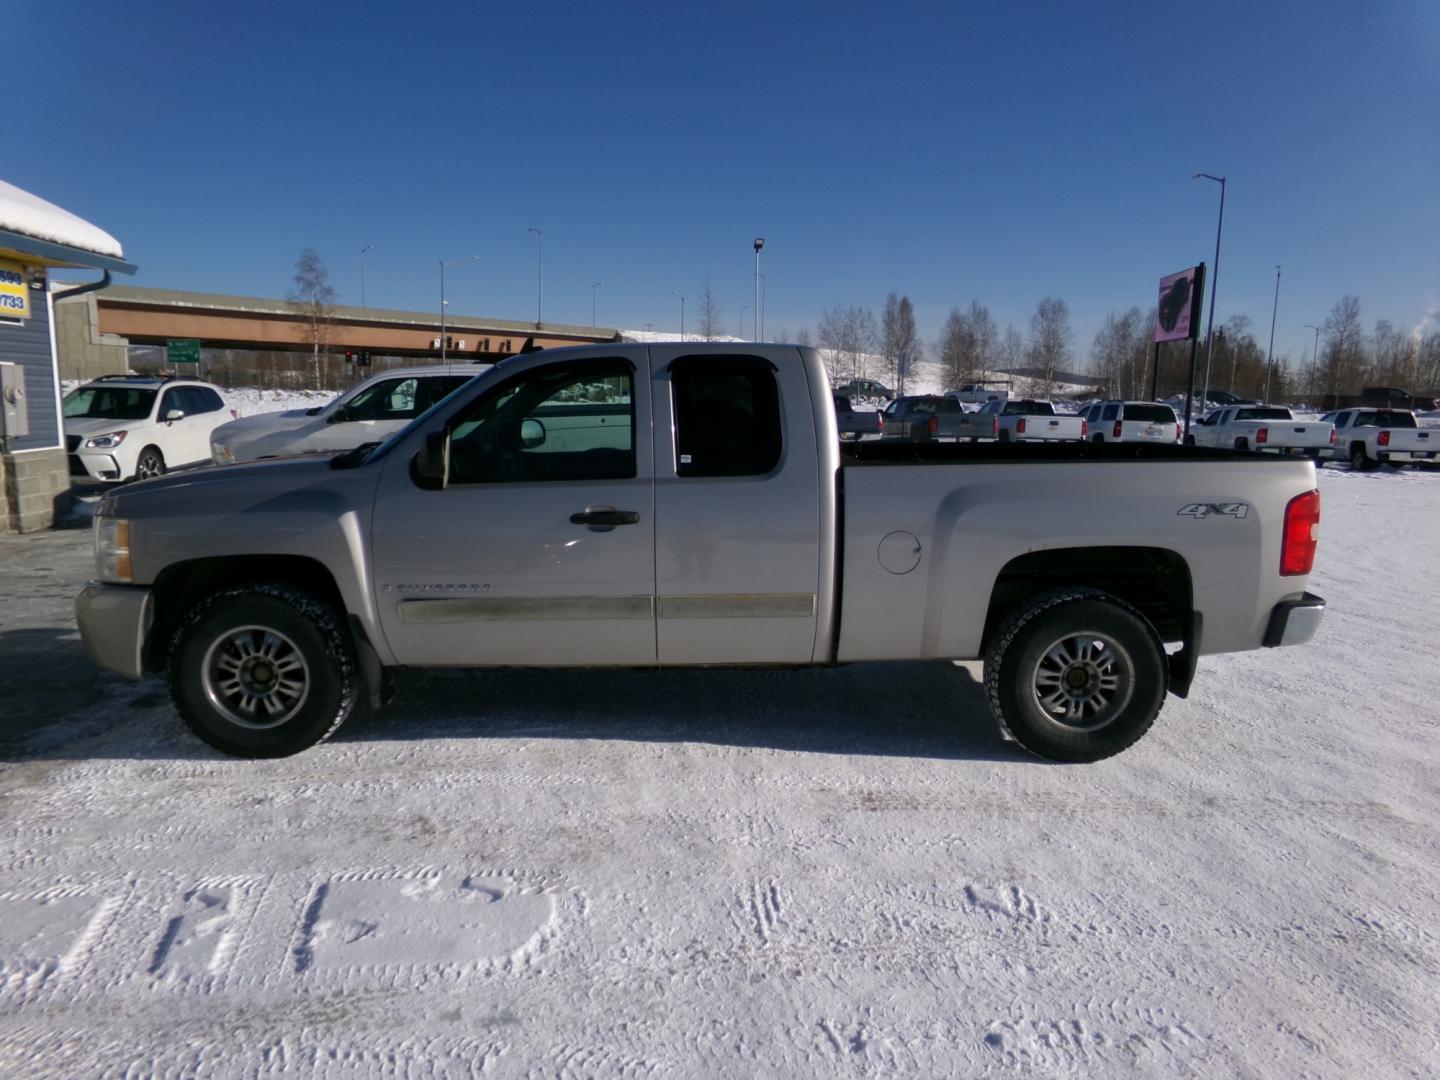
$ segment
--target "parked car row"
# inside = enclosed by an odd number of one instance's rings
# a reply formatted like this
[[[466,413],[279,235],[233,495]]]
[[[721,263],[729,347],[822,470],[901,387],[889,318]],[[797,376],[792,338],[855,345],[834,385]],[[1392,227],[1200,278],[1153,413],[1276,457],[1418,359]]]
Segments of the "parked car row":
[[[236,418],[218,387],[193,379],[106,375],[67,394],[63,409],[71,476],[108,483],[148,478],[176,468],[208,462],[226,464],[307,453],[339,452],[385,439],[473,377],[471,370],[450,365],[394,369],[369,377],[322,406]],[[841,441],[879,439],[889,442],[930,443],[964,441],[1174,443],[1243,451],[1310,456],[1314,461],[1342,460],[1358,471],[1390,465],[1435,463],[1440,456],[1440,436],[1418,425],[1413,413],[1400,409],[1348,408],[1325,414],[1317,421],[1297,420],[1289,408],[1241,403],[1227,404],[1195,419],[1186,436],[1172,406],[1162,402],[1113,400],[1090,403],[1077,414],[1061,413],[1047,400],[997,395],[972,411],[957,394],[894,396],[882,411],[857,410],[848,394],[832,393]],[[867,379],[849,383],[877,396],[889,389]]]

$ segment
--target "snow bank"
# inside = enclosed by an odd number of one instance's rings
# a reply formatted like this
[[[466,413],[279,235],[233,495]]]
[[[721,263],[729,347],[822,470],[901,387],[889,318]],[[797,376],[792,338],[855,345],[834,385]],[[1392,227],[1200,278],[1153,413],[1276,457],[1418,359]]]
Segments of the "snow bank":
[[[70,212],[0,179],[0,229],[119,259],[125,258],[122,247],[113,236]]]

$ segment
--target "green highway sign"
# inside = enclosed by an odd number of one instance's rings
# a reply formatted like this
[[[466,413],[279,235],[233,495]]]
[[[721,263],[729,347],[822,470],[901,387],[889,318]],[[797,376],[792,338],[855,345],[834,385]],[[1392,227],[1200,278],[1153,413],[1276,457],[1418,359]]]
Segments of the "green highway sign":
[[[198,365],[201,357],[200,350],[201,342],[197,339],[168,339],[166,346],[168,364],[173,367],[183,364]]]

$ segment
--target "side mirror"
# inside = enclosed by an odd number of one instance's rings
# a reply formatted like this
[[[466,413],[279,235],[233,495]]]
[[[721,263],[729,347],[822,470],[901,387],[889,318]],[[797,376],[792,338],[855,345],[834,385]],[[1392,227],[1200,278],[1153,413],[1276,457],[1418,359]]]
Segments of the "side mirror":
[[[348,422],[351,418],[347,406],[341,405],[327,418],[327,423]]]
[[[183,410],[176,408],[172,408],[166,412],[164,420],[168,422],[180,420],[184,418],[186,414]]]
[[[448,432],[440,431],[427,434],[422,448],[412,461],[411,469],[412,477],[418,486],[427,490],[444,490],[448,484],[450,439]]]
[[[535,419],[525,419],[522,423],[520,429],[520,440],[523,449],[534,449],[545,444],[547,437],[547,432],[543,423]]]

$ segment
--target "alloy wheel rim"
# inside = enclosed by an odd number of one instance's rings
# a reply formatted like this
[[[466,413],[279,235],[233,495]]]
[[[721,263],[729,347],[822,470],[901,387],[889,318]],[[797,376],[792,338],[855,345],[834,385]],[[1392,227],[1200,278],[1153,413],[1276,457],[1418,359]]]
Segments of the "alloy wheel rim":
[[[137,466],[137,472],[140,478],[146,479],[161,475],[161,466],[159,460],[152,454],[143,454],[140,459]]]
[[[1135,671],[1134,662],[1127,650],[1111,636],[1097,631],[1086,630],[1067,634],[1052,641],[1042,652],[1033,669],[1031,685],[1036,707],[1052,722],[1074,731],[1093,732],[1114,723],[1134,695]]]
[[[292,640],[272,627],[249,625],[226,630],[210,644],[202,662],[203,691],[215,709],[231,722],[241,727],[256,730],[274,728],[294,718],[308,699],[311,682],[308,666],[303,655]]]

